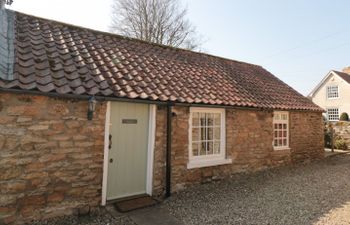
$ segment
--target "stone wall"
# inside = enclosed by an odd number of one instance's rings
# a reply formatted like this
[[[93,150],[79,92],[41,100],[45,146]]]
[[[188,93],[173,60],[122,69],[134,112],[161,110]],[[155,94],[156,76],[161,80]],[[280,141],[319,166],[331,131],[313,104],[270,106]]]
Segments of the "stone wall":
[[[0,93],[0,224],[12,222],[20,223],[35,219],[43,219],[60,215],[76,213],[85,213],[100,204],[101,198],[105,113],[106,107],[104,103],[98,103],[93,121],[87,121],[87,101],[79,101],[51,98],[42,96],[20,95]]]
[[[193,183],[207,182],[213,180],[225,178],[235,173],[250,172],[292,163],[308,160],[315,158],[321,158],[324,156],[323,143],[323,123],[321,113],[303,112],[290,112],[290,150],[273,150],[272,143],[273,138],[272,111],[241,110],[235,109],[226,109],[226,155],[233,160],[232,164],[192,169],[187,169],[188,157],[188,143],[189,107],[173,107],[172,138],[172,191],[178,191]],[[164,193],[165,181],[165,176],[166,128],[166,107],[158,107],[157,114],[155,156],[155,170],[154,183],[157,184],[154,189],[154,194],[160,195]]]
[[[320,158],[324,157],[324,122],[321,113],[309,112],[290,112],[290,142],[292,161],[295,162],[305,161],[309,161],[316,158]]]
[[[349,149],[350,147],[350,122],[348,121],[339,121],[337,122],[331,122],[332,124],[333,129],[334,127],[335,136],[340,138],[344,140],[348,147]]]
[[[36,219],[43,219],[56,216],[75,213],[85,213],[99,205],[101,201],[101,191],[102,185],[104,132],[106,103],[98,103],[93,121],[87,121],[87,101],[72,100],[37,96],[0,93],[0,224],[12,222],[21,223]],[[243,110],[231,109],[226,109],[226,155],[233,160],[232,164],[192,169],[187,169],[188,157],[188,142],[189,108],[177,106],[173,108],[172,135],[172,191],[178,191],[193,183],[206,182],[227,177],[235,173],[255,171],[296,162],[323,157],[323,123],[321,113],[295,112],[290,112],[290,144],[291,150],[274,151],[272,147],[272,111]],[[156,130],[153,191],[156,196],[163,196],[165,188],[166,116],[166,107],[158,105],[156,119]]]

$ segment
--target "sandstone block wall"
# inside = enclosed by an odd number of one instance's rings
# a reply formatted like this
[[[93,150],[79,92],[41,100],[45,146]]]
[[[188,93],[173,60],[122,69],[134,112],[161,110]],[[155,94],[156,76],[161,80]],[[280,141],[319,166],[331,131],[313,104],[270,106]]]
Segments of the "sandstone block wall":
[[[323,123],[321,113],[307,112],[290,112],[290,150],[274,150],[272,146],[273,136],[273,111],[267,111],[244,110],[232,109],[226,109],[226,155],[233,160],[232,164],[192,169],[187,169],[188,157],[188,145],[189,107],[173,107],[172,138],[172,191],[178,191],[193,183],[207,182],[207,181],[224,178],[236,173],[255,171],[277,166],[318,158],[322,158],[324,154],[323,145]],[[165,179],[166,127],[166,107],[158,107],[157,111],[155,157],[154,194],[159,195],[164,193]]]
[[[0,224],[12,222],[20,223],[34,219],[43,219],[54,216],[74,213],[78,210],[86,211],[100,204],[101,194],[103,160],[105,113],[106,107],[104,103],[98,103],[93,121],[87,121],[87,101],[78,101],[63,99],[58,99],[41,96],[21,95],[0,93]]]
[[[291,156],[293,162],[308,161],[315,159],[324,157],[324,123],[323,118],[321,113],[309,112],[290,112],[290,138]]]
[[[331,122],[335,133],[335,137],[336,137],[340,138],[344,140],[348,147],[349,150],[350,146],[350,122],[348,121],[340,121],[336,122]]]
[[[21,223],[36,219],[43,219],[56,216],[81,212],[87,212],[100,204],[101,196],[103,169],[104,129],[105,123],[106,103],[98,103],[93,121],[87,121],[87,101],[82,101],[27,95],[0,93],[0,223]],[[286,164],[323,157],[323,123],[321,113],[301,112],[290,112],[290,150],[274,151],[272,145],[272,111],[265,111],[226,109],[226,155],[233,160],[232,164],[192,169],[187,169],[188,157],[188,145],[189,107],[175,106],[173,110],[172,133],[172,191],[178,191],[191,184],[225,178],[235,173],[254,171]],[[156,119],[156,130],[153,191],[155,196],[163,196],[165,187],[166,121],[166,107],[158,105]]]

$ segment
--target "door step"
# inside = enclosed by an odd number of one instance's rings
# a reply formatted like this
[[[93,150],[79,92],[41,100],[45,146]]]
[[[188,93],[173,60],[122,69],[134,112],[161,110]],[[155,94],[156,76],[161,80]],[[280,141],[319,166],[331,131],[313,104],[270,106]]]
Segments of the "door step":
[[[138,197],[130,199],[122,200],[114,203],[114,205],[118,211],[123,212],[128,212],[134,210],[148,207],[156,205],[158,203],[156,200],[149,196],[141,196],[143,197]]]

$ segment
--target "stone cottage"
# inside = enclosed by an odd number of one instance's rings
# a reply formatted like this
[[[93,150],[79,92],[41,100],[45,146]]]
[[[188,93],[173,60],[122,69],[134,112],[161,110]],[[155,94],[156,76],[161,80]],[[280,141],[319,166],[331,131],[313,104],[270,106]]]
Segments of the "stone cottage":
[[[0,57],[0,223],[19,223],[90,210],[116,199],[143,194],[159,197],[166,196],[191,184],[228,177],[233,173],[248,172],[323,157],[323,132],[322,109],[284,83],[260,66],[200,53],[149,43],[112,34],[87,29],[3,9],[1,13]]]

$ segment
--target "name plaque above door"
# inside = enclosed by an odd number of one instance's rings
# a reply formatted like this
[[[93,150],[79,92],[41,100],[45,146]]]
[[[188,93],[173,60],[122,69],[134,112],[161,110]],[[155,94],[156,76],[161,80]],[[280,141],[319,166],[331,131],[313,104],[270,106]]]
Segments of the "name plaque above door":
[[[125,124],[137,124],[137,119],[122,119],[122,123]]]

